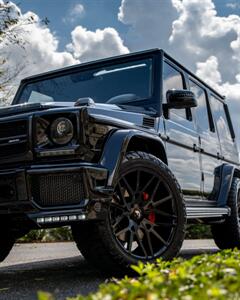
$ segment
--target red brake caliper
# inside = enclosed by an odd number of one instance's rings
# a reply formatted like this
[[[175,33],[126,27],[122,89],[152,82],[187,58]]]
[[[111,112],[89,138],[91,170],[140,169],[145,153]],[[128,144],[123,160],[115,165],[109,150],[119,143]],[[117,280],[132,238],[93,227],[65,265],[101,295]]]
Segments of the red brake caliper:
[[[156,223],[155,222],[156,217],[154,211],[151,211],[148,216],[148,220],[152,223]],[[144,201],[148,201],[149,197],[149,194],[145,192],[143,192],[143,197]]]

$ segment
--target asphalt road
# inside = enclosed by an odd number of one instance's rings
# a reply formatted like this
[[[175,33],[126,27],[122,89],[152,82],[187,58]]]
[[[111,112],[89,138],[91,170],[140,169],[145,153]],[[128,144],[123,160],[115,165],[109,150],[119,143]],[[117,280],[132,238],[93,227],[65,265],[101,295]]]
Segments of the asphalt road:
[[[87,263],[79,253],[74,243],[65,243],[19,244],[15,245],[12,251],[6,260],[0,264],[0,300],[28,300],[37,299],[36,292],[39,290],[47,291],[55,294],[57,300],[65,299],[68,297],[75,296],[80,293],[84,295],[97,290],[99,284],[104,282],[107,278],[100,274]],[[183,248],[181,252],[181,256],[188,258],[201,253],[211,253],[219,251],[212,240],[189,240],[184,243]]]

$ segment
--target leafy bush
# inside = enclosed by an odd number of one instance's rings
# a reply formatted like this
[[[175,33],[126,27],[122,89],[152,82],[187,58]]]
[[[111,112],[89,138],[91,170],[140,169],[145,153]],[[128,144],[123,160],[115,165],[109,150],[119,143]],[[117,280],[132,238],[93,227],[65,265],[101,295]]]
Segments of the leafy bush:
[[[45,229],[33,230],[31,231],[26,235],[18,240],[18,242],[47,242],[66,241],[70,241],[72,240],[72,236],[71,231],[69,227],[61,227],[57,228]]]
[[[203,225],[199,224],[195,225],[195,224],[193,225],[188,225],[187,228],[186,239],[207,239],[212,238],[211,228],[210,225]]]
[[[235,300],[240,299],[240,250],[225,250],[216,254],[196,256],[189,260],[185,260],[178,258],[170,262],[158,260],[156,264],[148,264],[144,265],[141,263],[137,266],[133,266],[133,269],[140,275],[135,278],[130,278],[126,277],[120,280],[112,280],[112,282],[106,284],[102,284],[97,292],[86,296],[78,296],[74,298],[70,300],[131,300],[135,299],[142,300],[146,299],[149,300],[168,300],[172,299],[185,300]],[[41,300],[50,300],[51,295],[45,294],[41,294]]]
[[[57,228],[47,229],[33,230],[31,231],[26,235],[18,240],[18,242],[50,242],[65,241],[69,241],[73,240],[72,237],[71,231],[69,227],[61,227]],[[210,227],[211,226],[201,225],[188,225],[187,230],[186,238],[189,239],[203,239],[212,238]]]

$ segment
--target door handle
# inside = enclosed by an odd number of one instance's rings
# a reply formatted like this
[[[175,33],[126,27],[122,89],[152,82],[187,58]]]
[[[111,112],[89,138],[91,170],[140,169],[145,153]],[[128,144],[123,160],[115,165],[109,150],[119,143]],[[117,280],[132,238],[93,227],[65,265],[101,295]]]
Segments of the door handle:
[[[195,144],[193,144],[193,151],[195,152],[199,152],[200,150],[200,148]]]
[[[222,160],[224,160],[224,156],[220,155],[219,151],[218,153],[217,151],[217,159]]]
[[[159,134],[159,135],[163,140],[168,141],[170,139],[168,135],[164,134]]]

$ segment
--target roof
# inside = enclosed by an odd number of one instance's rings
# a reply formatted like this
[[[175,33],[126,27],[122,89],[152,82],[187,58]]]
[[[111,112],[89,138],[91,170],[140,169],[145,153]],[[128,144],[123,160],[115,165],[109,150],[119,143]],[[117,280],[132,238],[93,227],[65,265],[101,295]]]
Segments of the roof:
[[[57,74],[62,74],[67,73],[70,71],[76,71],[80,69],[78,68],[84,68],[93,67],[99,64],[109,63],[110,62],[114,62],[120,59],[122,60],[130,58],[135,58],[140,57],[147,54],[161,54],[168,59],[178,66],[183,70],[199,81],[202,84],[217,95],[219,97],[222,99],[226,98],[192,72],[177,61],[162,49],[157,48],[153,48],[153,49],[135,52],[111,57],[97,60],[84,63],[77,64],[70,66],[46,72],[31,76],[22,79],[21,83],[26,83],[27,81],[31,81],[38,80],[42,78],[47,76],[48,77],[54,76]]]

